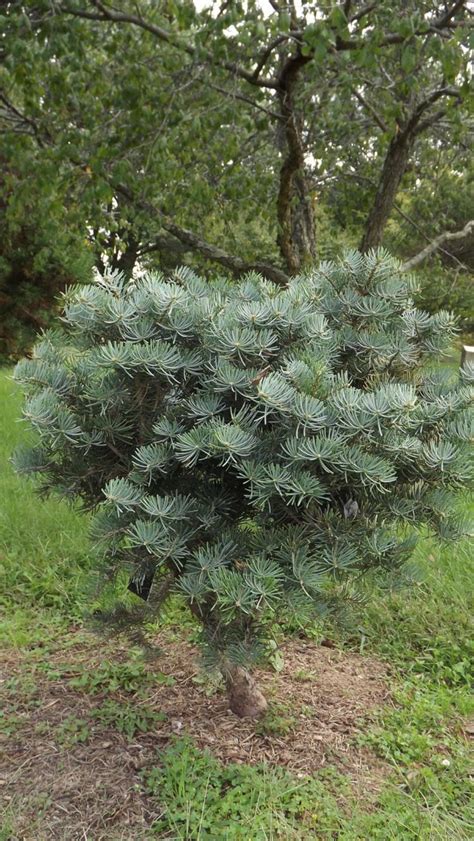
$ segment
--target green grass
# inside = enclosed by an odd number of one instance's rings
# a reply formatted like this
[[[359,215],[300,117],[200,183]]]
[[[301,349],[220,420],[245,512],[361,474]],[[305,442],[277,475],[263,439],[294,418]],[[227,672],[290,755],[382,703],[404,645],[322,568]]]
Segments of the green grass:
[[[417,548],[416,561],[422,572],[421,583],[392,595],[380,593],[360,612],[357,631],[339,632],[336,644],[382,657],[389,664],[394,701],[382,709],[359,741],[391,766],[392,774],[371,808],[356,799],[347,781],[330,769],[314,779],[302,780],[264,766],[221,765],[213,756],[199,751],[188,739],[177,739],[142,773],[141,784],[160,814],[150,829],[150,837],[185,839],[240,839],[246,841],[273,839],[323,839],[399,841],[466,841],[474,836],[474,819],[469,798],[470,764],[461,728],[466,717],[472,716],[473,600],[474,552],[467,542],[443,547],[427,538]],[[0,402],[3,422],[0,439],[0,570],[2,575],[0,602],[5,618],[1,625],[2,642],[21,649],[55,640],[55,646],[69,648],[68,625],[79,623],[86,603],[85,586],[89,576],[92,553],[87,537],[88,517],[58,499],[38,499],[32,483],[14,476],[8,461],[12,451],[29,434],[19,421],[21,398],[7,370],[0,372]],[[68,717],[59,735],[66,745],[86,741],[96,720],[115,727],[129,738],[153,726],[153,714],[107,699],[92,719]],[[92,695],[110,683],[127,681],[135,691],[143,679],[141,666],[135,661],[89,673],[86,668],[77,679],[77,692]],[[280,736],[288,722],[276,709],[265,723],[269,739]],[[171,611],[166,621],[179,639],[182,632],[182,615]],[[0,822],[0,839],[14,836],[15,814],[10,812],[4,829]],[[12,694],[28,696],[28,675],[12,684]],[[18,724],[14,712],[4,723],[5,736],[13,736]],[[311,681],[311,673],[301,673],[302,684]],[[462,504],[472,511],[467,499]]]
[[[473,619],[474,591],[472,585],[474,570],[473,542],[467,540],[441,547],[432,540],[423,540],[415,552],[414,559],[422,574],[421,581],[409,590],[400,592],[384,599],[379,596],[371,602],[363,618],[368,646],[393,662],[409,676],[417,676],[450,686],[468,687],[473,681],[474,651]]]
[[[79,618],[82,612],[81,595],[90,561],[91,551],[87,535],[88,527],[87,518],[71,506],[54,498],[40,500],[34,490],[34,481],[19,480],[8,463],[13,450],[28,438],[27,427],[19,420],[21,411],[21,396],[19,390],[12,381],[10,369],[2,369],[0,373],[1,434],[0,439],[0,568],[1,586],[0,605],[9,607],[8,616],[1,626],[2,638],[19,645],[31,642],[31,635],[43,633],[42,626],[59,627],[67,619],[71,621]],[[34,613],[35,623],[30,622]]]
[[[161,832],[174,839],[225,839],[229,841],[263,841],[270,838],[293,839],[328,837],[340,824],[341,813],[335,797],[321,781],[309,778],[299,781],[283,770],[274,770],[265,766],[221,765],[210,753],[198,751],[188,739],[176,739],[166,751],[159,765],[146,771],[142,775],[146,791],[158,799],[162,805],[162,816],[152,825],[152,831],[161,838]],[[341,786],[346,786],[341,778]]]

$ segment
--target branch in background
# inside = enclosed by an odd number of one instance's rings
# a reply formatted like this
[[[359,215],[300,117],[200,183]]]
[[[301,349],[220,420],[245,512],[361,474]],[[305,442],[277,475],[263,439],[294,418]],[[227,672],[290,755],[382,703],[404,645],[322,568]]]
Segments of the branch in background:
[[[262,261],[248,261],[224,251],[220,248],[209,243],[193,232],[175,223],[161,211],[148,202],[133,196],[129,189],[123,185],[112,185],[116,191],[122,194],[131,204],[159,217],[161,226],[165,230],[186,246],[190,250],[198,252],[208,259],[219,264],[235,274],[240,274],[255,270],[279,285],[286,285],[290,278],[280,268]],[[152,246],[148,245],[146,251],[152,250]]]
[[[368,215],[365,228],[360,247],[363,252],[379,246],[399,188],[406,171],[417,137],[428,128],[436,124],[446,113],[444,109],[439,110],[422,120],[423,114],[435,103],[443,97],[454,97],[460,102],[460,93],[457,88],[450,86],[445,86],[434,90],[426,97],[418,103],[408,118],[401,124],[397,124],[397,129],[388,146],[382,168],[376,193],[372,206]]]
[[[461,97],[459,89],[452,86],[446,86],[433,91],[423,100],[419,103],[406,123],[404,131],[408,132],[413,131],[417,134],[422,132],[425,128],[431,126],[445,114],[445,110],[438,111],[434,115],[421,122],[421,117],[428,108],[440,99],[444,97],[451,97],[456,98],[460,103]]]
[[[44,140],[41,136],[41,131],[36,122],[31,118],[22,113],[8,98],[4,93],[0,93],[0,106],[2,103],[5,109],[2,115],[0,107],[0,118],[3,117],[7,123],[7,128],[17,133],[21,133],[26,134],[35,138],[39,146],[43,148],[45,144]],[[47,141],[50,137],[47,132],[43,130]],[[24,126],[24,131],[20,131],[22,126]],[[19,131],[17,127],[21,127]]]
[[[446,115],[446,110],[440,109],[428,118],[420,122],[417,127],[416,132],[417,135],[423,133],[427,129],[439,123],[442,118]]]
[[[284,121],[284,132],[286,147],[280,171],[279,188],[277,202],[277,218],[279,230],[277,240],[285,265],[292,274],[299,272],[304,265],[312,262],[316,257],[315,226],[313,205],[309,191],[301,124],[295,105],[295,90],[300,72],[310,59],[298,49],[295,55],[289,56],[285,61],[279,74],[278,98],[282,117]]]
[[[470,235],[474,230],[474,220],[470,220],[461,230],[454,232],[445,231],[439,235],[417,254],[403,264],[403,270],[410,270],[428,258],[443,246],[445,242],[449,241],[462,239]]]
[[[191,44],[179,40],[175,34],[144,18],[139,14],[135,15],[121,12],[98,0],[90,0],[95,11],[69,6],[66,1],[59,8],[64,13],[85,19],[123,24],[130,24],[149,32],[159,40],[195,58],[197,53],[196,48]],[[263,78],[259,76],[261,62],[265,63],[275,45],[274,40],[264,51],[255,70],[250,71],[235,62],[217,58],[209,51],[200,51],[199,55],[209,64],[223,68],[238,77],[255,86],[275,90],[279,90],[279,81],[274,78]],[[453,21],[454,16],[465,8],[467,0],[457,0],[443,15],[428,22],[428,30],[424,27],[414,31],[412,35],[426,35],[430,33],[440,34],[447,29],[453,29],[456,25],[466,23],[466,21]],[[359,50],[365,46],[368,39],[363,37],[344,39],[337,36],[333,51]],[[292,15],[292,27],[287,35],[281,36],[282,40],[293,39],[304,41],[306,29],[298,29],[294,5],[290,4]],[[403,43],[406,39],[406,35],[396,32],[388,32],[378,43],[379,47]],[[357,22],[376,8],[377,3],[373,2],[363,7],[350,18],[351,23]],[[282,10],[278,3],[271,4],[278,13]],[[308,60],[312,59],[312,53],[308,53]]]
[[[423,239],[430,243],[433,241],[430,237],[417,222],[408,215],[398,204],[394,202],[393,209],[411,226],[420,234]],[[457,263],[459,267],[458,272],[461,268],[469,272],[469,267],[464,263],[454,254],[449,251],[440,244],[438,246],[438,250]],[[364,182],[374,187],[376,186],[376,182],[372,179],[361,175],[361,174],[348,171],[346,174],[355,180]]]
[[[162,227],[191,249],[200,253],[208,259],[221,265],[228,269],[233,273],[240,274],[255,270],[279,285],[286,285],[290,278],[279,268],[261,261],[246,261],[239,257],[232,255],[213,245],[203,240],[196,234],[164,218],[162,222]]]
[[[421,228],[419,224],[406,213],[398,204],[394,203],[394,210],[418,232],[424,240],[431,244],[432,240],[431,237]],[[464,263],[454,254],[449,251],[441,245],[438,250],[457,263],[459,268],[469,271],[468,266]]]
[[[291,37],[290,34],[281,34],[273,40],[265,49],[260,56],[257,61],[257,65],[254,71],[254,77],[258,78],[260,73],[270,57],[273,50],[281,44],[287,41]]]
[[[384,133],[389,133],[389,128],[383,120],[378,114],[374,107],[357,91],[358,90],[354,88],[350,90],[362,105],[368,112],[372,117],[374,121]]]
[[[280,121],[283,121],[283,117],[276,112],[262,106],[242,94],[223,88],[210,82],[200,79],[198,81],[215,91],[220,93],[227,97],[229,97],[241,101],[262,112],[273,119]]]
[[[457,0],[452,7],[447,10],[438,20],[436,24],[436,28],[442,29],[451,23],[453,16],[459,11],[463,9],[467,4],[466,0]]]
[[[443,35],[446,30],[450,31],[460,26],[469,26],[471,22],[466,20],[454,21],[453,17],[460,11],[466,10],[467,0],[459,0],[440,17],[425,21],[424,25],[414,31],[410,37],[417,36],[425,36],[431,34]],[[346,39],[337,36],[335,45],[333,47],[333,52],[362,49],[373,35],[371,31],[369,37],[363,37]],[[378,42],[377,47],[384,47],[404,43],[407,39],[406,35],[399,32],[387,32]],[[350,19],[351,23],[356,22],[379,5],[375,2],[364,7]],[[291,36],[298,39],[304,39],[305,29],[295,30],[290,31]]]
[[[376,8],[377,4],[377,0],[374,2],[369,3],[349,18],[350,22],[353,23],[359,21],[363,17],[370,13],[370,12]],[[346,16],[347,18],[347,13]]]
[[[139,248],[138,259],[140,259],[147,254],[155,252],[160,252],[173,255],[173,258],[182,260],[184,255],[188,250],[186,246],[175,238],[174,236],[163,233],[155,235],[154,240],[150,242],[143,243]]]

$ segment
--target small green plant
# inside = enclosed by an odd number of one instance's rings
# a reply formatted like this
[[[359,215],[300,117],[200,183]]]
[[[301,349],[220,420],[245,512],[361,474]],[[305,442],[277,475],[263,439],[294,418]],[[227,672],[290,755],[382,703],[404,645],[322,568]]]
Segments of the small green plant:
[[[64,719],[57,729],[55,734],[57,742],[65,748],[70,748],[77,744],[84,743],[88,741],[90,734],[89,724],[86,720],[70,715]]]
[[[276,640],[271,638],[267,641],[266,652],[266,660],[276,673],[283,671],[284,666],[284,657],[280,648]]]
[[[308,671],[303,669],[302,669],[295,672],[293,676],[295,680],[300,681],[298,682],[306,683],[314,681],[315,677],[314,673]]]
[[[38,691],[38,685],[33,675],[29,673],[21,673],[13,676],[5,681],[3,688],[10,694],[10,697],[21,697],[23,703],[26,699],[31,700],[35,697]]]
[[[12,817],[7,815],[2,818],[2,822],[0,825],[0,841],[10,841],[15,836],[14,825]]]
[[[448,689],[424,684],[420,681],[407,683],[394,692],[395,707],[383,710],[377,717],[376,725],[360,737],[360,741],[371,746],[384,758],[398,765],[402,764],[407,766],[424,761],[430,763],[432,757],[445,750],[453,748],[453,701],[452,692]],[[466,696],[466,701],[462,708],[464,714],[472,713],[474,706],[473,701]]]
[[[151,675],[145,668],[143,663],[138,660],[124,663],[107,662],[92,670],[86,668],[82,674],[70,680],[70,684],[73,688],[80,689],[91,694],[110,693],[121,691],[136,693],[150,685],[152,681],[159,682],[167,682],[167,676],[158,674]]]
[[[6,737],[9,737],[15,734],[21,726],[23,722],[23,718],[13,713],[8,713],[4,710],[0,710],[0,734]]]
[[[218,670],[212,669],[202,670],[192,678],[192,682],[202,688],[207,697],[210,697],[216,694],[224,688],[224,684],[222,676]]]
[[[152,730],[155,724],[166,720],[167,716],[163,713],[142,705],[136,705],[120,703],[113,700],[107,700],[98,708],[92,714],[94,719],[107,726],[111,726],[130,739],[140,732],[144,733]]]
[[[255,730],[258,734],[268,736],[287,736],[295,726],[297,721],[296,717],[290,713],[288,706],[282,704],[272,703],[267,710],[264,716],[256,723]]]
[[[51,723],[47,721],[42,720],[38,722],[34,726],[35,733],[39,735],[39,736],[43,736],[51,732]]]
[[[266,841],[270,839],[303,839],[332,837],[339,825],[340,814],[335,800],[318,781],[310,778],[298,780],[282,770],[273,770],[264,766],[222,765],[209,753],[200,751],[188,739],[176,739],[160,758],[160,765],[145,772],[143,778],[146,792],[157,799],[162,815],[152,827],[160,838],[162,833],[172,833],[172,839],[198,839],[202,841],[221,839],[228,841]]]

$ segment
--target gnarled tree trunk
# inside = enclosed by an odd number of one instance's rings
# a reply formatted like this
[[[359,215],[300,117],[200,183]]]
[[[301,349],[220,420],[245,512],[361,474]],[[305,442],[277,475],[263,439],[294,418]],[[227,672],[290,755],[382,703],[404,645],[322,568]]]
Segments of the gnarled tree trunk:
[[[298,52],[285,61],[278,79],[278,97],[283,129],[284,155],[280,173],[279,189],[277,202],[278,240],[279,249],[290,274],[298,273],[306,264],[313,262],[316,257],[315,221],[310,191],[306,171],[301,126],[294,99],[295,89],[300,71],[307,62],[309,58]]]
[[[262,692],[258,687],[254,678],[246,669],[231,662],[223,655],[219,663],[219,669],[225,681],[227,695],[229,700],[229,706],[232,712],[238,716],[256,719],[262,716],[267,709],[268,704]],[[219,636],[219,622],[213,611],[212,602],[197,604],[196,601],[188,600],[188,606],[191,612],[203,626],[204,631],[209,635],[215,646]]]
[[[263,694],[250,673],[242,667],[233,665],[229,665],[225,670],[224,674],[229,702],[229,706],[232,712],[240,717],[248,717],[254,719],[260,718],[266,712],[268,704]]]
[[[401,132],[392,139],[386,154],[376,195],[368,217],[360,248],[363,253],[372,248],[377,248],[381,243],[383,234],[392,210],[398,188],[405,173],[415,137],[410,132]]]

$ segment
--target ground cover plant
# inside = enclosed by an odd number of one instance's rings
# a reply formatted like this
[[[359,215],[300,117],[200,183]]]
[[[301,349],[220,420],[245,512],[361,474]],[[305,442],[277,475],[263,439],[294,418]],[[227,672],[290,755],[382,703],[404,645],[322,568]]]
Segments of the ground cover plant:
[[[42,486],[82,500],[97,512],[92,533],[104,547],[104,581],[125,571],[131,575],[129,587],[147,602],[148,619],[171,593],[179,592],[202,627],[201,639],[207,659],[220,669],[226,682],[231,710],[241,716],[259,717],[268,704],[246,668],[262,659],[268,647],[268,628],[283,611],[304,623],[317,613],[334,611],[340,602],[358,597],[352,583],[369,573],[393,579],[413,553],[417,530],[423,522],[444,538],[455,539],[465,532],[464,519],[453,511],[452,491],[468,485],[472,478],[471,368],[457,374],[426,368],[452,341],[453,319],[447,311],[431,316],[412,307],[412,278],[385,252],[351,253],[335,263],[325,263],[283,288],[252,274],[238,283],[204,281],[185,269],[170,279],[154,275],[131,283],[116,273],[70,291],[64,303],[64,327],[40,339],[32,358],[17,365],[16,376],[29,392],[24,414],[39,435],[37,444],[16,454],[17,469],[42,475]],[[121,605],[107,617],[124,625],[135,620],[141,611]]]
[[[468,541],[445,545],[424,536],[414,554],[420,573],[420,582],[408,590],[380,592],[360,611],[354,628],[330,633],[332,648],[318,646],[323,636],[319,623],[308,629],[309,639],[291,642],[302,652],[282,651],[295,681],[288,681],[291,695],[283,692],[279,672],[265,672],[265,685],[274,684],[272,699],[282,717],[298,719],[288,735],[252,736],[251,726],[228,714],[205,677],[198,679],[187,639],[195,633],[173,601],[157,641],[165,653],[156,663],[142,664],[123,644],[99,642],[81,629],[78,619],[87,604],[83,585],[90,563],[85,517],[56,498],[38,499],[32,486],[15,476],[8,462],[13,447],[30,440],[25,424],[17,423],[22,399],[8,369],[0,372],[1,427],[0,446],[0,533],[2,622],[1,682],[0,838],[33,841],[90,835],[96,841],[151,838],[196,839],[222,837],[223,815],[229,837],[238,837],[239,828],[265,839],[325,839],[401,841],[471,839],[474,821],[469,805],[470,767],[467,742],[473,732],[470,688],[472,661],[472,582],[474,555]],[[301,765],[289,763],[296,732],[301,732]],[[159,682],[171,656],[176,685]],[[204,752],[199,780],[190,772],[196,760],[195,744]],[[191,715],[185,716],[185,704],[179,705],[185,687],[193,695]],[[96,672],[102,675],[100,691],[88,689]],[[379,709],[373,708],[364,693],[371,687]],[[354,710],[354,685],[362,706]],[[466,514],[473,510],[468,499],[462,503]],[[383,677],[388,667],[390,679],[384,689]],[[452,364],[454,371],[460,355],[456,350]],[[217,713],[218,730],[209,727]],[[375,653],[385,662],[376,664]]]

